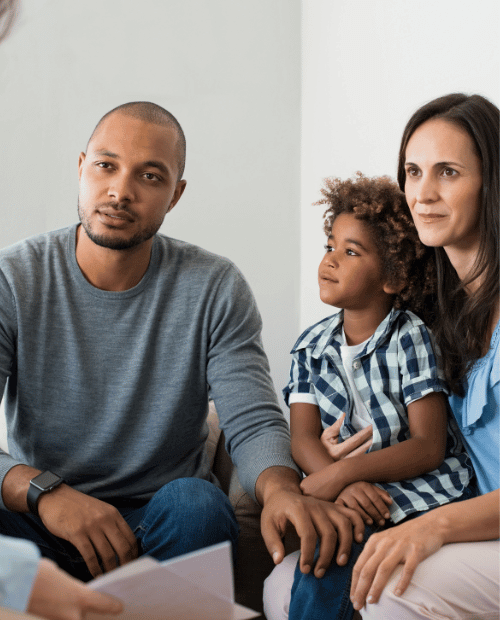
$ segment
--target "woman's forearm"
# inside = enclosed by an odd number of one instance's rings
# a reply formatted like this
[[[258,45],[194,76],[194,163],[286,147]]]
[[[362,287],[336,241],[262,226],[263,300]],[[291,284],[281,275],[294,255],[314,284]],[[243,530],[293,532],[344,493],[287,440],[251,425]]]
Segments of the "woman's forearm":
[[[486,540],[494,540],[500,538],[500,492],[498,490],[461,502],[455,502],[435,509],[420,517],[427,520],[430,527],[439,531],[443,537],[444,544],[456,542],[468,542]]]

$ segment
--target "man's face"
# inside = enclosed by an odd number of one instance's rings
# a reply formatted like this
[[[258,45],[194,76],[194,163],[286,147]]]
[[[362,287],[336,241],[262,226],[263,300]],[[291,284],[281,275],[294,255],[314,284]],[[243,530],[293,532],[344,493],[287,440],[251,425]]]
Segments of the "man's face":
[[[78,212],[83,228],[90,239],[99,246],[117,250],[123,250],[135,247],[151,239],[161,226],[165,216],[175,205],[183,193],[186,181],[177,181],[178,171],[176,152],[177,136],[174,129],[146,122],[118,112],[105,119],[90,142],[86,154],[81,152],[79,162],[79,195]]]

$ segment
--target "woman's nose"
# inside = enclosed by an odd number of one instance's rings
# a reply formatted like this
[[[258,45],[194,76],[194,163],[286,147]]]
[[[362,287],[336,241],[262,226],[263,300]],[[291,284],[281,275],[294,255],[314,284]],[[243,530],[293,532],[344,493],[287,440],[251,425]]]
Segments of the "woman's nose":
[[[431,203],[436,201],[439,197],[437,185],[437,181],[430,175],[424,175],[418,184],[417,188],[416,197],[417,201],[421,204]]]

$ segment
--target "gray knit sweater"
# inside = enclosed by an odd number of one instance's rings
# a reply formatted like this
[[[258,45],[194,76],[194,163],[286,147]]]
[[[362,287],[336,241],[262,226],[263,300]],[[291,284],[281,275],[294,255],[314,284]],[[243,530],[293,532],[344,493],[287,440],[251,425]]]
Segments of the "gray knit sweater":
[[[164,484],[178,477],[210,477],[204,445],[209,392],[214,399],[229,450],[244,487],[253,497],[256,479],[265,468],[275,465],[293,466],[287,425],[278,406],[261,340],[261,320],[249,286],[232,262],[187,243],[159,235],[155,236],[149,268],[139,284],[126,292],[99,291],[82,275],[75,258],[76,225],[57,231],[40,235],[0,251],[0,394],[7,383],[5,397],[10,456],[0,451],[0,483],[10,468],[19,463],[51,470],[76,489],[106,501],[116,499],[148,499]]]

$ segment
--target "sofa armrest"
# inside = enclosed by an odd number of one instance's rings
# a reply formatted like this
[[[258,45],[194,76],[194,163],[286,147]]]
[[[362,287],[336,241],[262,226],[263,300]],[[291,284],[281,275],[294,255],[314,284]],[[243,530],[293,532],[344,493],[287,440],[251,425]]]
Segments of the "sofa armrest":
[[[223,490],[228,496],[233,507],[240,529],[237,553],[237,558],[234,571],[235,581],[235,600],[240,604],[262,612],[263,606],[262,601],[263,583],[274,567],[274,563],[268,552],[261,534],[260,524],[261,506],[254,501],[242,487],[239,481],[237,472],[225,448],[224,441],[224,434],[220,431],[215,408],[211,402],[209,412],[208,421],[212,438],[217,437],[212,470],[219,481]],[[284,540],[285,548],[287,553],[294,551],[300,547],[300,543],[293,527],[289,529]],[[208,449],[210,455],[210,445]]]

